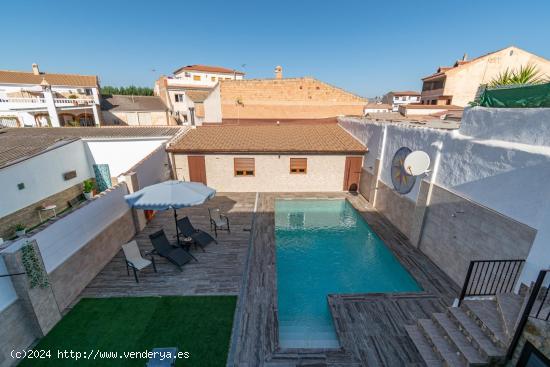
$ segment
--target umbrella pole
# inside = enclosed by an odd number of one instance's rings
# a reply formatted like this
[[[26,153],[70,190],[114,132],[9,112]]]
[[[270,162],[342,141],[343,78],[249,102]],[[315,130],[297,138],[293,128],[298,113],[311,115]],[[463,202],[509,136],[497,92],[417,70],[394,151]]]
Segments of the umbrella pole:
[[[172,209],[174,210],[174,217],[176,229],[177,240],[177,244],[178,246],[180,245],[179,232],[177,225],[177,217],[178,219],[176,208]]]

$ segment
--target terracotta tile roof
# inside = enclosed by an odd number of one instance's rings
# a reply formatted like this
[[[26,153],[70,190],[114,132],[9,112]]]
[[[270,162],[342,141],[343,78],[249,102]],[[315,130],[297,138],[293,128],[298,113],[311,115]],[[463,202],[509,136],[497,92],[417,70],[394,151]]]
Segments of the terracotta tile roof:
[[[337,124],[322,124],[318,125],[308,124],[296,125],[290,124],[273,125],[240,125],[202,126],[190,130],[169,144],[167,151],[186,153],[272,153],[305,153],[362,154],[366,152],[367,148]]]
[[[109,96],[103,96],[101,103],[101,109],[107,111],[115,112],[138,111],[167,111],[168,107],[164,103],[160,97],[154,96],[141,96],[119,95],[113,95]]]
[[[68,143],[84,138],[124,138],[147,137],[172,137],[181,131],[181,127],[85,127],[63,128],[8,128],[0,129],[0,169],[23,160],[27,159]]]
[[[50,149],[61,146],[74,141],[78,140],[78,138],[70,138],[55,136],[29,136],[24,134],[8,135],[6,131],[0,129],[0,169],[23,160],[27,159],[42,153]]]
[[[244,75],[244,72],[239,71],[227,68],[215,66],[211,66],[205,65],[198,64],[194,65],[189,65],[182,67],[179,68],[172,73],[177,74],[183,71],[195,71],[215,73],[220,73],[233,74]]]
[[[9,71],[5,70],[0,70],[0,83],[13,84],[33,84],[37,85],[41,83],[43,79],[53,86],[64,86],[87,87],[98,87],[98,80],[97,76],[70,74],[41,73],[36,75],[32,72]]]

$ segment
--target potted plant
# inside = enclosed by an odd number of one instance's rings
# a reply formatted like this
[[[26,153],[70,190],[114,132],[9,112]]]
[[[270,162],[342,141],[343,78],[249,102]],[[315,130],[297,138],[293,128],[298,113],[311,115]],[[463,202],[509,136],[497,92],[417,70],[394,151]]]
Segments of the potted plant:
[[[93,196],[94,182],[90,179],[83,181],[83,189],[84,195],[87,200],[89,200],[94,197]]]
[[[20,223],[19,223],[17,224],[16,224],[14,228],[15,228],[15,232],[17,236],[17,237],[21,237],[25,235],[26,231],[26,227],[24,224]]]

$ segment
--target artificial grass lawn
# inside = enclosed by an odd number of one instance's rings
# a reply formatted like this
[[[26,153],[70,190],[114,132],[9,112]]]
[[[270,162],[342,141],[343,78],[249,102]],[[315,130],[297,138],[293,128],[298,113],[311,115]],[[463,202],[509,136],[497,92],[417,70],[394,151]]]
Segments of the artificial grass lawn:
[[[192,296],[190,297],[157,297],[82,299],[39,343],[33,350],[51,350],[52,359],[24,359],[20,366],[127,366],[145,366],[147,359],[105,359],[91,360],[57,359],[57,351],[69,350],[89,353],[93,350],[124,352],[151,350],[156,347],[178,347],[180,352],[189,352],[189,359],[178,359],[176,366],[225,366],[228,352],[236,300],[236,296]]]

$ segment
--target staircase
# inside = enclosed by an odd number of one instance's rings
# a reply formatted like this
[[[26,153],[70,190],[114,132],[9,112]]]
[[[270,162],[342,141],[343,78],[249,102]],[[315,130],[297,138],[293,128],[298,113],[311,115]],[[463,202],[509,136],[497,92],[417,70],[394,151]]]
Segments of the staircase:
[[[407,332],[427,366],[483,366],[504,364],[505,360],[506,350],[510,343],[524,302],[524,297],[511,293],[498,294],[491,299],[477,300],[464,300],[459,307],[450,307],[443,313],[433,313],[431,319],[419,319],[416,325],[404,326]]]

